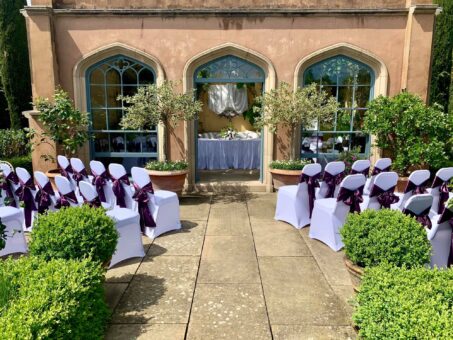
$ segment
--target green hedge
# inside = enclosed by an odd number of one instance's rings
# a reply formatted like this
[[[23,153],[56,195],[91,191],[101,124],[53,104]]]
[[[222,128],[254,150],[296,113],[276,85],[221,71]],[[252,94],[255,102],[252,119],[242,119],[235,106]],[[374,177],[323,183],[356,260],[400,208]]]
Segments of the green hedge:
[[[0,160],[9,159],[20,156],[28,155],[30,151],[30,146],[29,141],[24,130],[20,129],[2,129],[0,132]]]
[[[61,209],[55,212],[50,212],[47,214],[41,215],[35,220],[29,248],[30,255],[40,257],[49,260],[58,258],[67,259],[82,259],[89,258],[94,261],[106,263],[110,260],[115,250],[118,238],[118,234],[116,230],[114,221],[106,215],[104,208],[92,208],[84,204],[82,207],[74,207]]]
[[[413,266],[424,265],[430,261],[431,247],[430,243],[427,238],[426,233],[422,225],[413,218],[405,215],[401,212],[396,210],[383,209],[378,211],[372,210],[366,210],[360,214],[349,214],[344,226],[340,231],[345,247],[345,255],[354,263],[362,267],[374,266],[384,262],[387,262],[396,266]]]
[[[26,169],[31,173],[33,172],[32,161],[31,155],[24,155],[26,156],[21,156],[10,158],[0,159],[2,160],[11,163],[14,168],[19,167],[25,168]]]
[[[383,265],[367,269],[356,299],[358,305],[353,315],[353,320],[359,328],[359,336],[364,339],[453,339],[453,270],[433,270],[422,267],[413,269],[397,268],[387,265]]]
[[[46,262],[38,258],[24,258],[17,260],[0,261],[0,339],[102,339],[109,312],[104,300],[103,280],[104,270],[97,264],[88,260],[78,261],[54,260]],[[9,297],[2,301],[2,296]]]

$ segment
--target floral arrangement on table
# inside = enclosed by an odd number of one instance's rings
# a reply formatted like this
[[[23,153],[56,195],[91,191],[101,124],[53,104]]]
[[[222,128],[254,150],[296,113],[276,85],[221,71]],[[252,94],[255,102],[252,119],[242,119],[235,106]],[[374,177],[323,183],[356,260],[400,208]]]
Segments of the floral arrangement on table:
[[[188,167],[188,163],[184,160],[180,160],[176,161],[166,161],[162,162],[156,161],[151,161],[146,164],[145,167],[147,170],[164,171],[177,171],[186,170]]]
[[[225,128],[221,129],[220,134],[221,138],[230,140],[234,139],[237,133],[237,132],[236,128],[235,130],[232,124],[230,124]]]
[[[345,164],[345,171],[346,173],[350,173],[353,163],[358,160],[366,158],[360,155],[360,147],[356,147],[354,148],[346,151],[340,152],[338,159],[339,161],[343,161]]]

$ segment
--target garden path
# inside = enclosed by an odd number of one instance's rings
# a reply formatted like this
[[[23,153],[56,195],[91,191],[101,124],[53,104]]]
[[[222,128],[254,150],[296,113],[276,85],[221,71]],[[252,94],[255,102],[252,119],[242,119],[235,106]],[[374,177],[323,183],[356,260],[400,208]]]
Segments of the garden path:
[[[355,334],[350,325],[351,308],[349,302],[353,294],[350,280],[342,261],[343,252],[335,253],[326,246],[308,237],[308,227],[298,231],[291,226],[273,219],[276,198],[276,194],[239,194],[230,196],[213,196],[185,197],[181,199],[182,230],[161,236],[152,243],[144,238],[147,254],[145,258],[126,261],[107,272],[106,289],[107,299],[113,311],[112,320],[106,335],[107,339],[281,339],[343,339],[354,338]]]

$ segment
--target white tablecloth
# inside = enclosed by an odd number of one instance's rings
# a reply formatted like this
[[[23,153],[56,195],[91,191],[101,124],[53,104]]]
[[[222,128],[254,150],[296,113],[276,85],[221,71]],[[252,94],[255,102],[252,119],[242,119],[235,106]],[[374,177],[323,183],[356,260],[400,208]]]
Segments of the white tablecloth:
[[[199,137],[198,142],[198,169],[207,169],[211,170],[220,169],[260,169],[260,139],[234,140],[204,139]]]

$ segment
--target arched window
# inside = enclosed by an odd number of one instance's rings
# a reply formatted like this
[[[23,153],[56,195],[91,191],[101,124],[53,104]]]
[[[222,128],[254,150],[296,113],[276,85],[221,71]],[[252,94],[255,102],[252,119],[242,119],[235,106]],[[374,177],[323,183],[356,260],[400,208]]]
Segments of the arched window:
[[[122,130],[119,124],[125,112],[123,101],[117,99],[119,95],[132,95],[136,93],[138,87],[155,83],[155,74],[153,69],[142,63],[122,55],[118,55],[97,63],[88,69],[86,75],[87,86],[88,110],[91,115],[91,133],[93,137],[91,152],[93,158],[108,162],[117,162],[122,163],[128,168],[135,165],[142,165],[149,159],[157,159],[157,130],[141,131]]]
[[[360,62],[342,55],[338,55],[315,64],[306,69],[301,80],[301,86],[316,83],[322,89],[335,97],[340,107],[331,123],[319,122],[313,129],[302,129],[302,141],[301,156],[307,158],[324,158],[325,162],[335,159],[339,152],[350,150],[356,150],[368,156],[370,147],[369,142],[369,136],[361,131],[363,126],[363,117],[369,101],[373,96],[374,72],[370,67]]]

